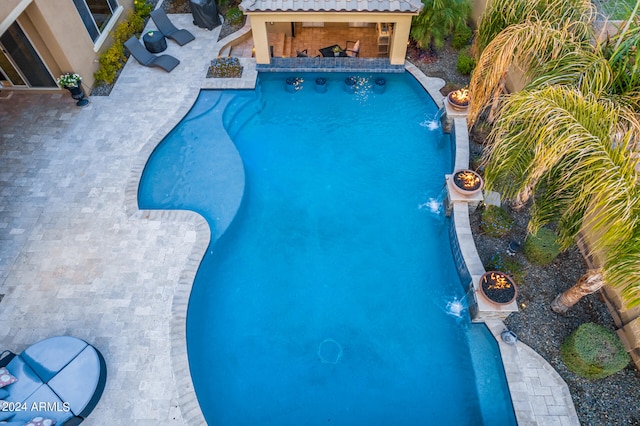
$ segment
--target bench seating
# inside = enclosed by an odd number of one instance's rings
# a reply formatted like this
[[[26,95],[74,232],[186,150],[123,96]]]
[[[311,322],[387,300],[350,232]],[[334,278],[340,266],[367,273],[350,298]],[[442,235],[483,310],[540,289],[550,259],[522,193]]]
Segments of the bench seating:
[[[103,392],[106,380],[106,365],[103,357],[97,349],[80,339],[68,336],[57,336],[39,342],[31,346],[18,355],[10,353],[0,360],[0,367],[4,367],[18,380],[0,389],[9,394],[3,398],[15,411],[0,413],[0,425],[21,425],[35,417],[42,417],[55,420],[57,425],[75,425],[81,423],[95,407]]]

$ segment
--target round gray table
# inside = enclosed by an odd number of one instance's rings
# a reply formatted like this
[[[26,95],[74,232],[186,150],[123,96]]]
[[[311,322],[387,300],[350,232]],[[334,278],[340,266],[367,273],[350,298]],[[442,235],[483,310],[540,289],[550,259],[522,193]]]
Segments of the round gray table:
[[[152,53],[158,53],[162,52],[167,49],[167,45],[166,40],[163,34],[157,30],[153,30],[155,31],[150,31],[144,34],[143,39],[144,44],[147,50]]]

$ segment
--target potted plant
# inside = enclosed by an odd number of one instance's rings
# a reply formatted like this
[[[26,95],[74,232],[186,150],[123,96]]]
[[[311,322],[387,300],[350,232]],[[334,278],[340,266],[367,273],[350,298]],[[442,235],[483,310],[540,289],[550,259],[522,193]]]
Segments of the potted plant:
[[[341,51],[342,51],[340,47],[336,45],[337,46],[334,46],[332,50],[334,54],[334,56],[338,57]]]
[[[57,84],[61,87],[67,89],[70,93],[72,98],[77,101],[76,106],[86,106],[89,102],[85,97],[84,91],[81,86],[81,82],[82,80],[80,74],[67,72],[61,75],[57,80]]]
[[[78,73],[73,73],[67,72],[69,73],[62,74],[57,80],[58,86],[68,89],[80,86],[81,82],[81,77]]]

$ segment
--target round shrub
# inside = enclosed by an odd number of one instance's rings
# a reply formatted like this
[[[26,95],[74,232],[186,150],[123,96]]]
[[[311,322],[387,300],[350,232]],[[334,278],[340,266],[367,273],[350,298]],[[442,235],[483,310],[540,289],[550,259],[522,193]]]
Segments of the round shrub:
[[[518,260],[512,257],[506,256],[500,253],[495,253],[485,268],[485,269],[489,271],[491,270],[503,272],[511,277],[517,285],[521,286],[524,282],[526,272]]]
[[[489,205],[482,211],[480,227],[483,232],[489,236],[494,237],[501,237],[507,234],[513,228],[513,221],[507,212],[502,208],[497,206]]]
[[[524,253],[527,259],[531,262],[540,265],[546,265],[553,261],[560,253],[560,246],[557,242],[557,236],[550,228],[540,228],[536,235],[529,234],[525,240],[524,249]]]
[[[469,49],[465,48],[459,52],[456,66],[458,71],[459,72],[464,75],[470,75],[475,68],[476,64],[476,60],[471,54]]]
[[[464,26],[459,26],[454,30],[452,38],[452,47],[457,50],[459,50],[466,46],[470,43],[473,32],[471,28],[467,25],[462,25]]]
[[[238,25],[242,24],[244,16],[242,11],[237,7],[233,7],[227,12],[226,17],[230,25]]]
[[[145,0],[134,0],[134,9],[136,14],[141,17],[144,18],[148,17],[153,9],[154,6],[149,3]]]
[[[613,374],[625,368],[629,362],[630,358],[618,336],[613,332],[600,325],[593,323],[585,323],[578,327],[561,345],[561,357],[564,364],[577,375],[593,380],[603,378]]]

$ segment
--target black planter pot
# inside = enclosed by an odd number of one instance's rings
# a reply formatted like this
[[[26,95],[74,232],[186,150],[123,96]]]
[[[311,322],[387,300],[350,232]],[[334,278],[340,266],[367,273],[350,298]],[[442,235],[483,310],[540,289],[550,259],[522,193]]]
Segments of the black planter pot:
[[[72,98],[77,101],[76,105],[80,107],[83,107],[89,104],[89,100],[85,98],[85,94],[81,86],[81,82],[79,81],[77,86],[71,87],[65,87],[70,93]]]
[[[517,289],[515,284],[511,277],[502,272],[496,271],[489,271],[482,275],[480,282],[480,289],[482,294],[491,301],[499,305],[506,305],[514,301],[517,295]]]

